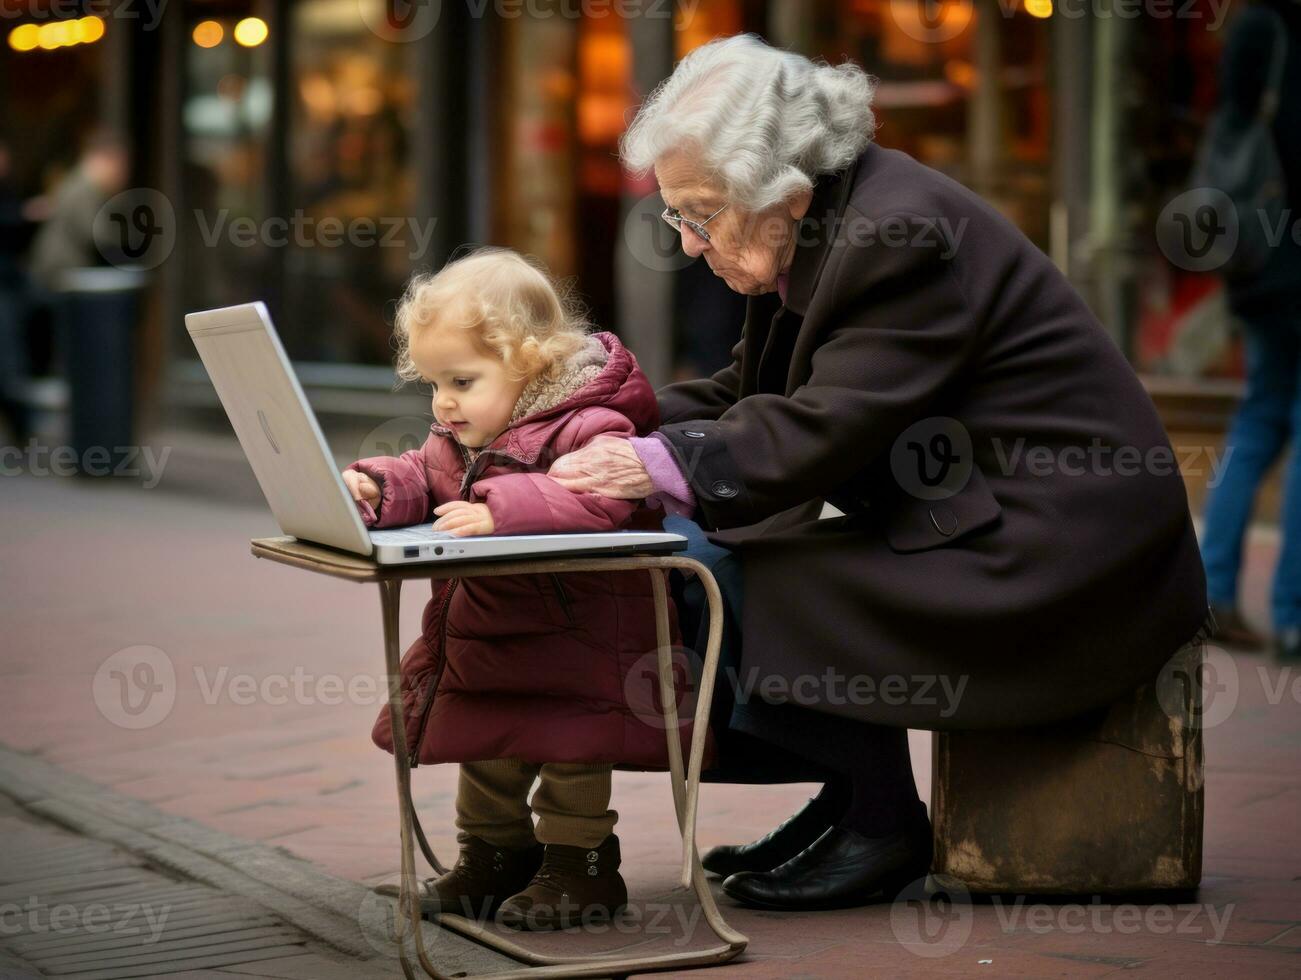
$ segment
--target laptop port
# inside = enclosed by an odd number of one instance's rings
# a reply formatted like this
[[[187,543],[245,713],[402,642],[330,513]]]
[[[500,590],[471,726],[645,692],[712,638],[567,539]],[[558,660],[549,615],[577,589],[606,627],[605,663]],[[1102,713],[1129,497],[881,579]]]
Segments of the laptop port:
[[[420,556],[420,550],[419,546],[404,546],[403,552],[405,557],[410,558],[415,558]]]

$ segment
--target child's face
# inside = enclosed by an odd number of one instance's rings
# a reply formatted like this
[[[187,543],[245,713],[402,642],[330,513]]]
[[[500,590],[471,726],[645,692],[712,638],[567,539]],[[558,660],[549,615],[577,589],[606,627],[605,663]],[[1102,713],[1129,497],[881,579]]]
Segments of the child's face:
[[[528,379],[513,381],[508,377],[501,361],[480,352],[471,343],[468,331],[454,327],[435,326],[427,327],[411,340],[411,358],[425,380],[433,384],[432,408],[437,421],[451,429],[461,444],[472,447],[485,446],[504,430]]]

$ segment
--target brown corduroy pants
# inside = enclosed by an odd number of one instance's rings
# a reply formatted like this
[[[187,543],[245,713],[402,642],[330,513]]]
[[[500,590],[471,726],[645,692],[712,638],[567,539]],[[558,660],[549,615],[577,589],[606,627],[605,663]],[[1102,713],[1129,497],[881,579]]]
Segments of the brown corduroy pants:
[[[471,834],[501,848],[522,849],[537,842],[593,848],[606,840],[617,820],[617,813],[610,809],[612,765],[600,764],[527,763],[504,759],[460,764],[455,824],[463,834]],[[536,778],[540,782],[530,801],[527,795]],[[532,816],[538,817],[535,829]]]

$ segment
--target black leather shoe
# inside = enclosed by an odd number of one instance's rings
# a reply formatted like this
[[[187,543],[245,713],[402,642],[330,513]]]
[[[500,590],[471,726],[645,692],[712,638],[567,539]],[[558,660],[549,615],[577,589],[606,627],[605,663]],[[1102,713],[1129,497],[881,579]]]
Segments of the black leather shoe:
[[[742,872],[763,872],[770,871],[798,854],[816,840],[835,823],[841,814],[828,814],[829,808],[814,797],[803,808],[770,833],[756,841],[741,845],[725,845],[712,848],[700,860],[706,871],[724,878]]]
[[[885,837],[868,838],[842,827],[832,827],[797,856],[768,872],[741,872],[724,880],[723,892],[745,905],[774,910],[809,910],[853,907],[877,901],[891,901],[908,886],[928,873],[932,855],[931,827],[926,822]]]

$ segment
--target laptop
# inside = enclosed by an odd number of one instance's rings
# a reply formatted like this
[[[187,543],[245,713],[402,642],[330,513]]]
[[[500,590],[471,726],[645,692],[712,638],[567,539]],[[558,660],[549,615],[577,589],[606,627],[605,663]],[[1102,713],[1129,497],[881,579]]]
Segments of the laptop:
[[[283,533],[305,541],[369,557],[380,564],[432,563],[516,558],[548,554],[591,556],[670,553],[687,548],[687,538],[667,532],[617,531],[460,537],[432,530],[432,503],[429,523],[397,529],[368,530],[340,474],[263,303],[257,302],[185,315],[186,326],[269,505]]]

